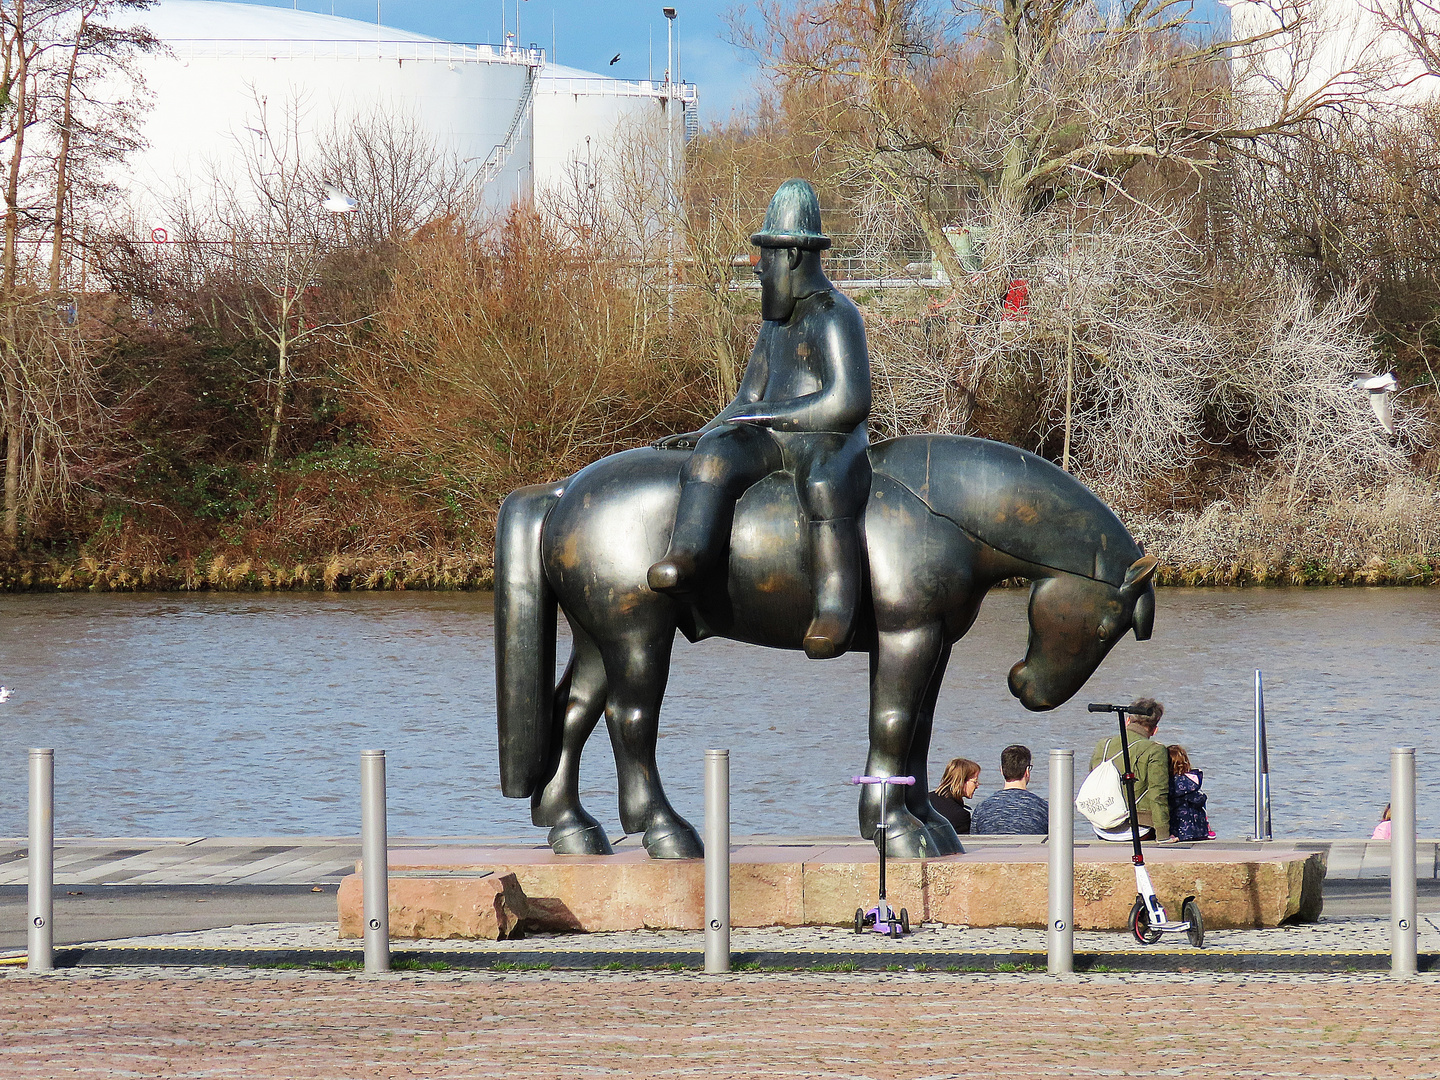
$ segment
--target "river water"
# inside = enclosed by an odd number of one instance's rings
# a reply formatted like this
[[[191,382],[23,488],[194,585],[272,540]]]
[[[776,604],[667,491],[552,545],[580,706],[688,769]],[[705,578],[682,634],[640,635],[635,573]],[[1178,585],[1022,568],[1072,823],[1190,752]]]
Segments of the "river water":
[[[357,593],[353,594],[15,595],[0,598],[0,681],[15,691],[0,710],[0,836],[26,832],[26,749],[56,748],[57,836],[354,835],[358,832],[358,752],[371,746],[388,749],[391,835],[544,837],[528,820],[528,804],[499,795],[494,710],[492,599],[488,593]],[[954,654],[937,713],[932,775],[953,755],[971,756],[983,765],[982,794],[998,785],[998,752],[1013,741],[1035,750],[1034,788],[1044,795],[1049,748],[1075,747],[1082,777],[1091,748],[1112,729],[1084,703],[1155,696],[1167,705],[1160,739],[1182,743],[1205,774],[1213,827],[1224,837],[1244,837],[1251,823],[1252,672],[1265,669],[1275,834],[1294,838],[1368,835],[1388,797],[1388,748],[1399,742],[1419,747],[1419,832],[1440,836],[1440,705],[1440,589],[1161,589],[1152,641],[1120,643],[1075,700],[1049,714],[1028,714],[1007,694],[1006,671],[1025,651],[1025,591],[996,591]],[[731,749],[735,833],[848,834],[855,832],[855,791],[840,782],[865,764],[866,657],[819,661],[725,641],[681,642],[661,722],[660,774],[678,810],[701,825],[703,750],[711,746]],[[584,769],[587,807],[618,835],[613,767],[603,723],[589,744]]]

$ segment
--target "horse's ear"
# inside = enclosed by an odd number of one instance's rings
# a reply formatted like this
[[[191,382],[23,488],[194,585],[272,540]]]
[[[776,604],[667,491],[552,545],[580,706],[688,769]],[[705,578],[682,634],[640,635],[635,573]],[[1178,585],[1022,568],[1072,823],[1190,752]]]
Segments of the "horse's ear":
[[[1149,584],[1155,573],[1159,562],[1153,555],[1144,555],[1133,563],[1127,570],[1122,584],[1119,590],[1121,596],[1127,600],[1136,600]]]

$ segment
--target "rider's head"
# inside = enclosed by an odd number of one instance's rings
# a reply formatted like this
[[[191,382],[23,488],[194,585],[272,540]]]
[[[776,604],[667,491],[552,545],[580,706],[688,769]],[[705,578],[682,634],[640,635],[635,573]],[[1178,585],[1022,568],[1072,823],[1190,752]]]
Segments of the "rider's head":
[[[755,269],[761,283],[762,318],[768,321],[786,322],[791,316],[798,300],[830,287],[820,265],[820,252],[830,247],[830,239],[821,232],[820,212],[816,192],[805,180],[793,179],[784,182],[771,200],[761,231],[752,236],[752,242],[761,249]]]

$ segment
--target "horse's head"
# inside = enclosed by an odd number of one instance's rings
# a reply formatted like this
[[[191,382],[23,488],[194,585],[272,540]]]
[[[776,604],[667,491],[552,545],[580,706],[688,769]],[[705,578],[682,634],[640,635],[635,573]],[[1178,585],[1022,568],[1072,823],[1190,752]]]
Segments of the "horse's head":
[[[1154,623],[1154,590],[1151,581],[1158,563],[1153,556],[1143,556],[1130,566],[1120,587],[1065,572],[1037,579],[1032,584],[1029,611],[1030,634],[1026,657],[1010,670],[1008,687],[1027,709],[1038,712],[1060,706],[1082,687],[1124,632],[1133,627],[1137,640],[1148,640]]]

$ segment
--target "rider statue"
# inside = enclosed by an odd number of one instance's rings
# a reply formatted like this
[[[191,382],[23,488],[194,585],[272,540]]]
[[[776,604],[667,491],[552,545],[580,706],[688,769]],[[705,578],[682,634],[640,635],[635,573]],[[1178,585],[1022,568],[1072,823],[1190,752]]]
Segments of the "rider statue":
[[[805,653],[814,660],[843,654],[851,636],[860,581],[858,517],[868,498],[871,474],[867,451],[871,387],[868,355],[861,316],[854,304],[826,279],[819,256],[832,242],[822,232],[818,199],[810,183],[793,178],[780,185],[768,208],[761,231],[750,238],[761,249],[756,270],[761,282],[761,330],[735,399],[699,431],[658,439],[656,447],[694,450],[681,473],[681,490],[671,542],[665,557],[648,569],[648,585],[654,590],[682,596],[696,589],[705,575],[727,557],[735,505],[748,487],[776,470],[792,472],[802,509],[809,518],[810,561],[815,590],[813,616],[803,642]]]

